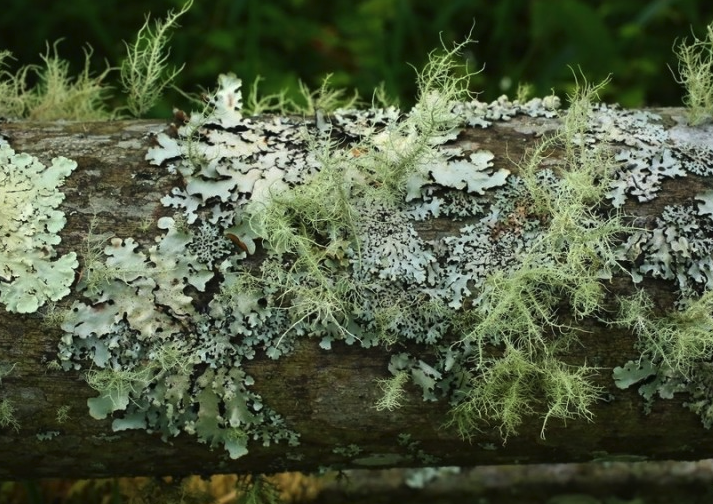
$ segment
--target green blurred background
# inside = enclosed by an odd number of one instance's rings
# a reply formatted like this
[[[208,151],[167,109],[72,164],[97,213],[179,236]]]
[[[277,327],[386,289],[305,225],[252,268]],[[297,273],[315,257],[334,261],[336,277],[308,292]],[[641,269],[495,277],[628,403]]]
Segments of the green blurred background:
[[[705,35],[705,27],[713,18],[713,0],[440,0],[196,0],[192,9],[178,21],[182,26],[173,34],[171,60],[175,65],[187,64],[176,85],[188,93],[213,87],[219,73],[231,71],[250,84],[257,74],[264,77],[259,90],[266,94],[286,88],[296,93],[298,78],[314,88],[327,73],[333,73],[333,85],[356,89],[369,101],[373,88],[383,81],[387,92],[406,107],[413,102],[415,91],[413,67],[421,67],[429,51],[439,46],[439,35],[447,44],[464,39],[472,28],[476,43],[469,45],[464,54],[473,69],[483,69],[472,81],[472,90],[482,92],[479,99],[489,101],[505,92],[513,96],[519,82],[531,83],[534,94],[566,93],[574,83],[570,66],[579,67],[590,81],[599,81],[611,73],[612,81],[602,97],[628,107],[680,105],[682,92],[668,67],[677,67],[671,48],[677,38]],[[58,51],[80,70],[85,42],[94,48],[93,63],[96,72],[102,71],[105,59],[113,66],[119,65],[125,53],[122,40],[132,41],[149,11],[154,18],[164,17],[167,10],[180,8],[182,0],[0,0],[0,48],[11,50],[19,63],[40,63],[38,54],[45,51],[45,42],[63,38]],[[173,105],[190,108],[185,99],[173,91],[149,115],[167,117]]]

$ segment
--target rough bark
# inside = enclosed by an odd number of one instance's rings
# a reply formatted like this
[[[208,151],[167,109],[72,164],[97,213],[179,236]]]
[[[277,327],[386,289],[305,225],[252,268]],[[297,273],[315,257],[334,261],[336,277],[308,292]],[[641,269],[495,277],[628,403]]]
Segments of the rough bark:
[[[331,351],[320,350],[317,340],[303,340],[293,354],[275,361],[259,356],[247,366],[256,380],[254,388],[300,435],[302,460],[289,460],[281,443],[266,447],[251,442],[249,455],[230,461],[222,449],[211,450],[185,434],[166,442],[143,431],[111,432],[111,419],[96,421],[87,415],[86,399],[95,395],[78,372],[49,371],[45,363],[54,357],[61,330],[43,326],[41,316],[9,314],[0,308],[0,361],[16,365],[10,374],[2,378],[0,398],[12,398],[20,430],[0,429],[0,479],[38,477],[95,477],[133,475],[170,475],[229,472],[271,472],[287,470],[314,470],[321,466],[361,467],[333,450],[336,445],[358,444],[364,452],[361,464],[369,464],[367,454],[403,453],[397,445],[397,434],[409,432],[422,450],[438,458],[439,465],[471,465],[586,461],[608,456],[628,456],[652,459],[699,459],[713,456],[713,432],[703,429],[698,417],[681,406],[682,400],[656,401],[650,414],[645,416],[636,389],[618,390],[612,381],[610,369],[636,357],[633,335],[591,322],[579,345],[571,348],[571,358],[601,367],[599,382],[611,399],[594,406],[594,421],[549,422],[546,439],[540,438],[541,421],[528,423],[504,445],[496,428],[486,430],[469,442],[462,440],[454,429],[443,426],[449,406],[443,402],[423,403],[416,388],[409,389],[409,400],[401,410],[376,412],[374,405],[379,393],[373,380],[387,376],[388,355],[379,349],[366,350],[337,343]],[[98,217],[98,232],[110,231],[121,237],[131,236],[145,245],[152,244],[155,228],[144,234],[139,229],[145,218],[172,214],[158,202],[178,181],[164,169],[151,166],[143,159],[152,140],[149,134],[167,130],[166,124],[147,121],[121,121],[100,123],[0,123],[0,130],[14,149],[35,155],[44,163],[61,154],[77,161],[78,167],[62,189],[67,196],[62,208],[68,219],[58,251],[80,250],[92,216]],[[541,131],[552,120],[519,118],[484,129],[467,130],[459,139],[492,151],[500,160],[519,159],[537,139],[526,131],[531,127]],[[712,184],[710,180],[691,176],[665,182],[659,198],[645,207],[627,203],[627,212],[657,216],[665,204],[684,201]],[[451,232],[455,225],[439,220],[438,227],[418,230],[429,238]],[[657,297],[671,297],[664,283],[648,282],[644,286]],[[424,465],[418,458],[403,456],[392,465],[405,466]],[[70,420],[60,424],[55,418],[58,407],[69,406]],[[607,286],[612,293],[629,288],[623,278]],[[60,434],[42,442],[37,436],[53,430]],[[659,111],[667,118],[681,111]]]

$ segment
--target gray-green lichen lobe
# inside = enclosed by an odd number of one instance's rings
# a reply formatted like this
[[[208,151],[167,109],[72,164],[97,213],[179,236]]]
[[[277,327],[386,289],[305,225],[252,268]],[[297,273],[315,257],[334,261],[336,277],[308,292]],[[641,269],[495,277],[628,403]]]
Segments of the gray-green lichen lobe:
[[[45,167],[38,159],[26,153],[16,152],[6,144],[0,146],[0,233],[3,237],[0,247],[0,301],[9,312],[32,313],[47,302],[57,301],[67,295],[78,263],[74,251],[59,256],[54,249],[61,241],[59,234],[66,222],[65,214],[58,208],[65,197],[58,189],[76,167],[76,163],[64,157],[53,157],[50,167]]]

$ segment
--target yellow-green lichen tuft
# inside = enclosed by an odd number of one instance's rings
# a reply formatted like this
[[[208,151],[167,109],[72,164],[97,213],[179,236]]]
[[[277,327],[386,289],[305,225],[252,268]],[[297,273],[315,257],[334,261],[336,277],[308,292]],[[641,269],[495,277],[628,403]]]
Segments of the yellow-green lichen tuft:
[[[637,335],[642,357],[658,365],[687,377],[691,375],[693,369],[698,363],[707,359],[713,354],[713,291],[708,291],[699,298],[688,303],[686,307],[679,311],[673,311],[664,317],[656,315],[653,302],[645,292],[639,291],[633,296],[621,299],[619,324],[629,328]]]
[[[0,403],[0,428],[5,428],[10,427],[17,432],[19,429],[20,425],[15,415],[16,409],[13,402],[9,399],[3,399]]]
[[[533,240],[514,268],[497,271],[486,279],[476,306],[465,314],[465,321],[472,327],[464,334],[463,341],[475,345],[469,389],[465,390],[465,398],[453,410],[453,420],[464,437],[472,437],[472,430],[483,418],[496,421],[504,438],[515,433],[526,415],[537,414],[543,421],[542,435],[549,419],[591,418],[590,406],[601,393],[590,379],[595,370],[585,365],[569,366],[556,357],[576,336],[574,330],[561,320],[558,314],[562,301],[567,302],[576,320],[596,315],[603,309],[605,299],[603,281],[619,269],[615,245],[623,234],[633,230],[624,224],[617,213],[609,214],[602,208],[614,164],[602,145],[591,148],[584,143],[584,135],[592,100],[600,86],[583,86],[570,100],[571,106],[563,118],[560,130],[540,143],[520,166],[520,175],[526,186],[529,210],[546,224],[543,232]],[[548,152],[559,146],[565,152],[559,180],[548,186],[538,179],[537,173]],[[484,357],[492,345],[503,348],[503,358]]]
[[[127,55],[121,66],[121,82],[127,97],[127,108],[133,116],[138,117],[146,113],[155,103],[162,94],[164,90],[182,70],[183,66],[167,70],[167,62],[169,55],[169,51],[166,47],[170,37],[170,30],[177,26],[177,20],[191,8],[194,0],[188,0],[177,13],[169,12],[165,20],[155,22],[152,29],[148,15],[144,24],[137,34],[136,41],[132,44],[125,43]]]
[[[685,39],[679,44],[674,49],[679,62],[678,67],[679,76],[677,82],[683,85],[686,91],[684,102],[687,108],[688,121],[690,125],[695,126],[711,120],[713,116],[713,23],[708,26],[705,38],[699,39],[694,36],[694,41],[688,45]]]
[[[60,119],[67,120],[105,120],[112,117],[112,113],[106,110],[106,101],[110,94],[110,89],[104,82],[112,68],[108,68],[94,77],[90,71],[91,48],[85,49],[85,64],[80,74],[74,77],[70,76],[69,62],[60,58],[57,49],[58,43],[55,43],[50,51],[49,45],[45,54],[41,56],[44,65],[24,65],[14,74],[3,68],[7,66],[6,60],[11,58],[10,51],[0,51],[0,115],[5,117],[49,121]],[[29,87],[29,80],[36,80],[34,87]]]

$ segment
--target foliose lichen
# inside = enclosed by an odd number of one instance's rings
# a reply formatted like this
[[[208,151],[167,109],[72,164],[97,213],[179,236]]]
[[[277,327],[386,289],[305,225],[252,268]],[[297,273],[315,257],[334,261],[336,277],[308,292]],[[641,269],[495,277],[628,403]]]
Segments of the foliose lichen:
[[[57,209],[64,199],[64,194],[57,189],[77,166],[75,162],[63,157],[54,158],[49,167],[45,167],[37,158],[25,153],[17,153],[6,144],[0,147],[0,238],[0,301],[9,312],[28,313],[34,312],[48,301],[57,301],[69,294],[70,286],[74,280],[74,271],[78,264],[76,253],[70,252],[58,257],[54,248],[61,240],[59,233],[67,222],[64,213]]]
[[[710,362],[713,357],[713,327],[710,317],[710,293],[713,286],[713,242],[710,237],[713,227],[710,191],[705,191],[682,203],[666,205],[660,215],[641,221],[619,250],[621,260],[632,261],[628,271],[636,284],[648,277],[673,283],[678,296],[673,310],[662,310],[662,306],[638,290],[633,296],[621,299],[619,318],[615,323],[632,330],[638,337],[637,350],[641,353],[640,358],[616,367],[613,374],[616,385],[623,389],[639,383],[639,391],[645,400],[645,411],[650,412],[655,396],[669,400],[677,393],[686,393],[691,399],[685,404],[700,416],[705,427],[713,426],[713,390],[711,386]],[[630,116],[624,124],[627,128],[611,127],[596,130],[595,139],[611,137],[634,147],[637,153],[620,151],[615,158],[623,163],[614,180],[610,194],[615,206],[622,206],[624,193],[629,193],[642,202],[654,200],[663,178],[713,175],[713,153],[708,125],[693,127],[680,123],[667,129],[655,126],[662,118],[654,113],[645,113],[650,117],[642,123]]]
[[[585,86],[571,98],[568,111],[561,114],[556,96],[515,103],[503,97],[486,105],[468,95],[465,77],[451,77],[457,47],[443,55],[434,55],[419,77],[419,101],[407,113],[396,108],[315,110],[314,118],[242,116],[241,80],[223,74],[205,112],[191,114],[174,137],[159,134],[146,159],[182,176],[183,182],[161,201],[176,213],[157,222],[163,233],[146,252],[131,238],[113,238],[77,285],[87,299],[73,303],[59,352],[64,367],[77,369],[91,361],[86,381],[100,393],[89,401],[90,413],[97,418],[114,417],[113,430],[139,428],[171,437],[185,431],[212,446],[224,446],[234,459],[246,453],[249,440],[298,442],[298,435],[249,388],[254,381],[240,366],[260,352],[275,360],[291,351],[297,338],[316,337],[324,350],[336,343],[393,349],[378,411],[398,408],[407,380],[419,387],[426,402],[446,398],[452,405],[452,420],[467,438],[492,421],[504,437],[515,434],[526,416],[538,416],[544,429],[551,419],[591,418],[591,405],[601,394],[591,379],[597,368],[562,361],[562,351],[577,338],[576,329],[560,318],[560,304],[567,303],[575,321],[602,315],[605,297],[602,283],[617,274],[630,274],[636,283],[646,275],[677,280],[685,297],[693,298],[707,288],[706,241],[697,233],[711,212],[710,195],[702,195],[697,224],[688,223],[692,209],[664,212],[657,231],[640,226],[620,212],[627,198],[645,202],[655,198],[663,179],[708,173],[710,150],[687,142],[659,125],[659,116],[594,103],[598,87]],[[490,151],[458,144],[459,135],[468,127],[484,127],[520,115],[560,119],[560,129],[545,137],[519,164],[517,176],[501,166]],[[416,228],[442,217],[468,221],[454,234],[440,239],[423,239]],[[628,365],[614,374],[620,386],[653,376]],[[643,352],[653,367],[676,362],[665,350]],[[699,354],[684,358],[688,380],[700,369],[694,363],[710,349],[704,344]],[[647,311],[641,304],[611,321],[623,325]],[[548,152],[555,147],[565,152],[562,160],[543,169]],[[665,324],[649,330],[665,335]]]
[[[107,271],[88,273],[77,288],[84,289],[94,273],[100,275],[101,282],[89,295],[90,303],[75,302],[62,326],[67,332],[60,345],[59,356],[65,368],[80,368],[79,359],[89,359],[95,367],[86,374],[88,383],[101,393],[88,401],[90,414],[99,420],[118,411],[124,414],[113,422],[113,430],[140,428],[161,433],[165,439],[187,431],[210,445],[222,445],[234,459],[247,452],[246,445],[249,437],[267,442],[287,438],[294,442],[297,437],[285,429],[281,418],[268,408],[264,408],[258,396],[246,389],[254,381],[239,367],[242,360],[253,351],[251,342],[237,343],[230,340],[223,320],[198,311],[191,297],[183,293],[188,286],[202,293],[214,273],[189,249],[195,237],[175,227],[173,218],[162,218],[158,225],[167,232],[146,254],[136,251],[138,245],[131,239],[113,239],[105,249]]]
[[[45,432],[40,432],[36,434],[36,439],[39,441],[49,441],[56,437],[60,435],[60,431],[47,431]]]

